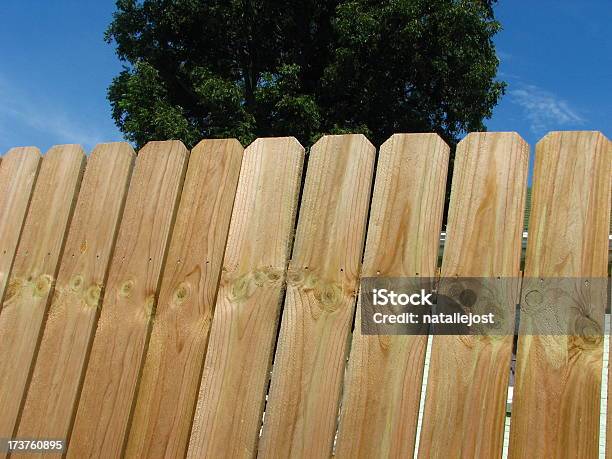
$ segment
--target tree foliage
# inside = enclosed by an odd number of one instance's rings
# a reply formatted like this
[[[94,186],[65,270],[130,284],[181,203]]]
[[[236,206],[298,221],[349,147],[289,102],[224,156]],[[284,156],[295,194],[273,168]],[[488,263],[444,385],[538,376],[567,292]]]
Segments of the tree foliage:
[[[106,41],[115,43],[118,56],[125,63],[124,70],[112,81],[108,93],[114,119],[127,138],[140,145],[151,139],[176,138],[191,146],[204,137],[237,137],[245,145],[258,136],[295,135],[306,146],[325,133],[362,132],[378,145],[394,132],[438,132],[452,144],[462,132],[481,130],[504,90],[504,83],[495,80],[498,63],[492,38],[501,27],[494,17],[491,1],[477,0],[233,0],[118,0],[115,15],[106,33]]]

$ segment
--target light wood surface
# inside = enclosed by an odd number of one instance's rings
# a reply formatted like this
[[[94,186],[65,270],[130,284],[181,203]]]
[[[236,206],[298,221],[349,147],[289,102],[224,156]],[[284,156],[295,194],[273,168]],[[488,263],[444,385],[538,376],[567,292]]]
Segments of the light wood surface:
[[[361,277],[435,277],[449,157],[449,147],[436,134],[410,134],[393,136],[380,147],[362,272]],[[347,374],[344,385],[342,408],[335,455],[339,458],[412,457],[416,433],[427,336],[369,336],[361,334],[360,300],[359,299]]]
[[[99,144],[89,157],[76,207],[69,231],[46,324],[18,429],[18,438],[67,438],[69,433],[84,372],[88,352],[97,320],[102,293],[105,285],[109,262],[114,245],[135,154],[129,144],[123,143]]]
[[[126,453],[126,457],[185,457],[213,312],[230,220],[244,150],[237,140],[203,140],[192,150],[168,255],[146,359],[141,380]]]
[[[0,166],[0,312],[2,307],[1,303],[17,249],[18,243],[38,172],[40,160],[40,151],[34,147],[11,148],[1,159]]]
[[[357,281],[374,277],[434,277],[449,149],[436,134],[393,135],[381,148],[377,162],[374,148],[362,135],[324,136],[312,149],[303,183],[304,150],[293,137],[259,139],[245,150],[234,140],[206,140],[189,153],[178,141],[148,143],[137,158],[126,143],[99,145],[89,159],[77,145],[55,146],[42,158],[35,147],[11,149],[0,161],[0,438],[68,438],[68,457],[312,458],[407,457],[431,458],[501,457],[513,336],[433,336],[425,400],[420,400],[427,340],[425,336],[362,335]],[[515,303],[520,303],[520,330],[509,447],[509,458],[593,458],[599,456],[604,311],[609,280],[608,237],[612,204],[612,145],[600,132],[551,132],[536,145],[533,199],[524,278],[520,270],[521,238],[530,148],[516,133],[471,133],[457,148],[439,293],[457,286],[477,293],[471,312],[486,305],[505,323],[515,324]],[[608,406],[606,456],[612,459],[612,409]],[[419,404],[424,408],[420,438],[416,438]],[[507,290],[486,292],[483,278]]]
[[[143,356],[146,349],[150,319],[153,314],[165,257],[186,168],[188,152],[179,141],[149,142],[139,153],[129,189],[99,318],[67,453],[67,457],[119,457],[123,450]]]
[[[552,308],[573,308],[568,318],[571,323],[579,321],[603,322],[608,256],[608,233],[610,225],[610,211],[612,152],[609,141],[598,132],[554,132],[547,135],[537,144],[533,188],[533,199],[524,278],[579,278],[590,280],[590,291],[583,304],[555,303]],[[533,457],[577,457],[586,458],[598,456],[603,336],[582,337],[574,334],[523,336],[526,327],[543,319],[522,313],[527,304],[523,300],[517,359],[517,372],[514,393],[509,455],[514,458]],[[545,305],[551,292],[543,287],[539,293]],[[524,286],[523,294],[531,293]]]
[[[17,426],[17,420],[33,362],[36,356],[37,347],[55,282],[59,262],[63,249],[66,233],[78,192],[86,157],[81,148],[75,144],[52,147],[43,158],[6,291],[0,322],[0,438],[13,437]]]
[[[447,230],[441,273],[442,277],[507,278],[514,287],[506,302],[500,302],[496,320],[514,321],[515,306],[518,302],[522,229],[529,155],[528,145],[515,133],[470,133],[458,146],[455,161]],[[513,336],[433,336],[431,357],[422,428],[418,453],[420,458],[441,457],[500,457],[502,452],[505,410]]]
[[[301,457],[314,458],[330,456],[337,422],[341,386],[354,311],[372,184],[375,155],[375,149],[363,135],[325,136],[312,147],[309,160],[295,243],[288,272],[288,286],[259,451],[259,457]]]
[[[189,458],[209,457],[220,458],[251,457],[255,455],[271,361],[275,341],[288,257],[290,253],[304,158],[304,148],[293,138],[270,138],[257,140],[245,150],[231,222],[221,279],[188,451]]]

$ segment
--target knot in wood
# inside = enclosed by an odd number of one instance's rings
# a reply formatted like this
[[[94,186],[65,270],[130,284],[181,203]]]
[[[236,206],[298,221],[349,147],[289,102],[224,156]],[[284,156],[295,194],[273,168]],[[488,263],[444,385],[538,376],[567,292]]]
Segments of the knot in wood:
[[[177,287],[174,292],[174,300],[175,304],[180,304],[184,302],[189,295],[191,290],[191,288],[190,284],[186,282],[181,282]]]
[[[134,281],[130,279],[123,282],[119,288],[119,292],[118,292],[121,297],[129,297],[134,286]]]
[[[242,275],[237,278],[231,283],[229,297],[232,302],[242,302],[247,300],[253,294],[255,289],[255,285],[253,282],[253,277],[252,273],[247,273]]]
[[[53,282],[53,277],[47,274],[41,274],[36,280],[34,284],[34,290],[33,292],[34,296],[42,297],[46,295],[50,290],[52,286]]]
[[[471,289],[467,288],[467,289],[462,290],[458,297],[459,302],[464,308],[469,309],[473,307],[477,300],[477,294]]]
[[[97,307],[100,299],[102,287],[100,284],[92,284],[86,291],[84,297],[85,303],[91,307]]]
[[[322,309],[331,312],[335,311],[342,304],[343,300],[342,288],[337,283],[325,282],[319,281],[314,289],[314,297],[319,303]]]
[[[451,298],[452,298],[456,300],[460,297],[461,293],[465,290],[461,282],[457,281],[454,281],[448,286],[447,291],[447,295]]]
[[[83,284],[83,276],[79,275],[75,275],[70,281],[69,285],[70,289],[74,292],[78,292],[81,288]]]
[[[544,297],[541,291],[534,289],[535,290],[528,291],[525,296],[525,300],[523,305],[521,309],[525,312],[530,313],[534,313],[542,308],[542,305],[544,301]]]
[[[265,282],[275,283],[283,279],[284,270],[279,269],[272,267],[263,267],[260,272],[265,278]]]
[[[287,283],[290,285],[298,285],[302,283],[305,277],[305,273],[303,269],[294,269],[290,267],[288,270],[287,275]]]
[[[229,282],[229,299],[233,302],[243,302],[250,298],[255,292],[259,288],[269,285],[276,284],[282,280],[284,271],[273,267],[262,267],[246,273]]]
[[[574,344],[578,347],[584,350],[597,348],[603,342],[603,331],[601,326],[594,319],[589,316],[581,314],[581,315],[577,317],[574,323],[574,330],[570,332],[575,336]]]
[[[311,270],[310,271],[307,267],[303,268],[291,268],[288,270],[287,279],[287,283],[306,292],[315,289],[320,280],[316,274]]]

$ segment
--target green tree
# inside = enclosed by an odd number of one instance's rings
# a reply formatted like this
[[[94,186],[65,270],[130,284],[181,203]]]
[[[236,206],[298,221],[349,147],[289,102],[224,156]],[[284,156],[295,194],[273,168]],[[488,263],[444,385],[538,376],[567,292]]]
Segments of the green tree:
[[[496,80],[498,61],[492,39],[500,27],[493,14],[492,1],[478,0],[166,0],[118,0],[115,15],[106,33],[106,40],[116,45],[117,54],[126,65],[107,90],[115,122],[128,139],[140,145],[151,139],[176,138],[191,146],[204,137],[236,137],[245,145],[258,136],[294,135],[306,146],[325,133],[362,132],[378,145],[394,132],[439,132],[451,145],[465,131],[484,130],[483,124],[504,91],[504,83]]]

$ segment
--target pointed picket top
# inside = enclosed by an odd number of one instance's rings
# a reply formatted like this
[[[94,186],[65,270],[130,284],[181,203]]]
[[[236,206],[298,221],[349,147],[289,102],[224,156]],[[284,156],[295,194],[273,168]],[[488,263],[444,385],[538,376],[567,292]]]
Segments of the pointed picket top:
[[[69,161],[71,158],[81,156],[85,159],[86,154],[83,148],[80,144],[59,144],[51,147],[44,155],[44,157],[52,157],[60,155],[64,157],[64,161]]]
[[[311,149],[319,149],[325,146],[332,146],[336,148],[344,144],[354,147],[355,144],[361,144],[366,151],[376,150],[376,149],[370,140],[363,134],[359,133],[355,134],[326,134],[321,137],[312,145]]]
[[[128,159],[133,160],[136,156],[135,150],[133,148],[129,143],[125,142],[110,142],[106,143],[100,143],[95,146],[90,155],[97,154],[108,156],[124,156]]]
[[[281,145],[285,145],[287,152],[304,152],[305,150],[301,143],[295,137],[291,136],[287,136],[283,137],[260,137],[256,139],[250,144],[245,149],[245,153],[253,151],[256,149],[261,148],[271,147]]]
[[[203,139],[195,145],[192,149],[192,154],[197,151],[206,150],[216,147],[221,152],[231,151],[226,149],[221,149],[221,147],[226,146],[230,146],[233,148],[240,148],[244,149],[241,143],[235,138],[224,138],[222,139]]]
[[[42,155],[38,147],[32,146],[24,146],[22,147],[15,147],[11,148],[3,155],[1,157],[3,160],[11,158],[15,156],[20,156],[32,158],[36,158],[40,159]]]
[[[380,149],[387,148],[391,148],[394,142],[419,142],[428,141],[433,146],[437,146],[441,147],[445,149],[449,149],[448,145],[442,138],[439,134],[435,133],[394,133],[381,145]]]
[[[158,155],[169,156],[176,156],[183,157],[189,154],[188,150],[182,142],[178,140],[168,140],[164,141],[148,141],[138,152],[138,156]]]
[[[543,136],[536,144],[537,145],[543,142],[553,141],[557,140],[558,141],[562,139],[582,139],[584,140],[589,139],[594,142],[597,143],[601,141],[609,141],[605,135],[600,131],[592,130],[593,131],[583,130],[575,130],[573,131],[570,130],[566,131],[550,131]]]

